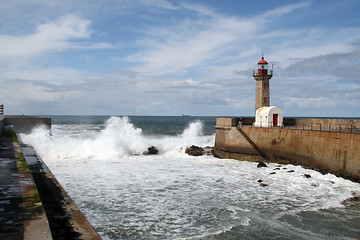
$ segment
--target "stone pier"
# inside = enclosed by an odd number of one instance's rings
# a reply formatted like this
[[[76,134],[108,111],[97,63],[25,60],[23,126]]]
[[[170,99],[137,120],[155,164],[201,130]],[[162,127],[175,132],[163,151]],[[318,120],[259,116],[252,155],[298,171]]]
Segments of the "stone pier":
[[[283,128],[260,128],[249,125],[243,125],[240,127],[241,131],[237,130],[239,120],[235,118],[218,118],[216,125],[216,134],[214,150],[214,155],[221,158],[230,158],[251,161],[264,161],[264,157],[259,152],[254,145],[272,162],[298,164],[318,170],[324,173],[329,172],[355,181],[360,182],[360,134],[357,133],[360,126],[360,120],[338,119],[284,119],[284,123],[288,123],[287,127]],[[323,129],[314,128],[322,123]],[[329,124],[333,126],[330,130],[325,128]],[[345,131],[344,126],[351,126],[346,129],[347,132],[340,132]]]

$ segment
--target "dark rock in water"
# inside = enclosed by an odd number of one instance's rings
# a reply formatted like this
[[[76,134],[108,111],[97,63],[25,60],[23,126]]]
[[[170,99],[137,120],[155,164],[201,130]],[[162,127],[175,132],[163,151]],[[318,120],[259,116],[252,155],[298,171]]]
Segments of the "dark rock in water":
[[[278,168],[273,169],[276,170],[280,170],[280,168],[276,167]]]
[[[258,182],[260,183],[264,180],[259,179]]]
[[[204,148],[203,147],[204,153],[204,154],[209,155],[213,155],[213,147],[207,146]]]
[[[355,196],[351,197],[347,200],[354,201],[359,201],[360,199],[360,197],[358,196]]]
[[[265,187],[269,185],[267,184],[261,183],[260,185],[261,187]]]
[[[303,175],[307,178],[311,178],[311,175],[309,174],[305,174]]]
[[[272,172],[269,174],[273,175],[271,174],[276,174],[276,172]]]
[[[257,166],[259,168],[263,167],[267,167],[267,165],[265,163],[261,162],[259,162]]]
[[[186,148],[185,153],[189,154],[187,155],[196,156],[200,156],[204,155],[204,149],[200,147],[193,145],[191,146]]]
[[[153,155],[158,154],[158,149],[156,147],[152,146],[151,147],[150,146],[144,154],[147,155]]]
[[[360,200],[360,196],[355,195],[355,193],[353,193],[353,196],[342,201],[342,204],[350,204],[354,202],[359,202]]]
[[[290,170],[286,172],[292,173],[295,172],[294,170]]]

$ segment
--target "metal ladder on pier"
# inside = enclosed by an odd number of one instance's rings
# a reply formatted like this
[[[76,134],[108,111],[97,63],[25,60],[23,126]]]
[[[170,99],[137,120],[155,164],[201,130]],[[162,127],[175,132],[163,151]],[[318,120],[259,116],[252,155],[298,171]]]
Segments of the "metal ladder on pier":
[[[241,128],[240,126],[236,126],[236,128],[244,137],[250,144],[258,153],[265,161],[269,162],[270,160],[270,158],[263,152],[262,151],[251,139]]]

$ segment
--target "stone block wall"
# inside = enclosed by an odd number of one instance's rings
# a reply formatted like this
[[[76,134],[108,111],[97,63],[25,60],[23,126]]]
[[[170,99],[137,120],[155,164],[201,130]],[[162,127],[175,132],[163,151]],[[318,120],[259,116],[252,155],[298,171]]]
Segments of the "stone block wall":
[[[304,165],[321,171],[334,173],[353,180],[360,181],[360,134],[303,130],[275,128],[257,128],[245,126],[241,128],[258,147],[275,162],[289,162]],[[224,158],[228,157],[243,160],[245,155],[255,156],[258,161],[262,160],[254,149],[250,144],[240,133],[234,126],[229,127],[229,124],[237,121],[233,120],[218,119],[216,126],[216,134],[214,152],[216,156]]]

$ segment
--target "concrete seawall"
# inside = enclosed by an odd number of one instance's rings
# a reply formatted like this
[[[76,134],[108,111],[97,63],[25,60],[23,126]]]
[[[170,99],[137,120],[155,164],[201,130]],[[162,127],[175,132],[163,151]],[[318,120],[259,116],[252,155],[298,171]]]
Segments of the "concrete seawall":
[[[20,115],[20,116],[16,115],[12,116],[13,115],[8,115],[4,117],[3,121],[3,125],[5,126],[12,125],[17,133],[30,133],[33,128],[43,125],[50,129],[51,129],[51,118],[41,118],[34,116],[24,116]]]
[[[23,116],[6,116],[0,120],[0,181],[0,209],[4,209],[0,215],[0,239],[88,239],[99,240],[99,236],[68,195],[45,164],[32,147],[27,145],[22,142],[19,133],[29,133],[35,126],[44,125],[50,128],[51,122],[51,118],[42,118]]]
[[[242,126],[241,129],[261,150],[265,155],[269,157],[270,161],[282,163],[292,163],[302,165],[325,172],[331,172],[355,181],[360,182],[360,134],[354,134],[337,132],[319,131],[289,129],[277,128],[256,128],[249,126]],[[216,126],[216,136],[214,150],[215,156],[223,158],[232,158],[241,160],[258,161],[262,160],[258,152],[240,132],[236,127],[238,121],[234,118],[218,118]],[[330,120],[323,119],[323,125],[330,124],[334,125],[339,124],[345,125],[345,123],[351,120],[334,120],[338,122],[324,123],[325,121],[330,122]],[[317,120],[301,119],[294,122],[298,121],[305,125],[321,120]],[[355,129],[358,123],[353,121]]]
[[[0,135],[1,135],[4,124],[4,117],[0,117]]]
[[[90,224],[77,207],[49,169],[32,147],[27,145],[22,142],[20,136],[17,136],[19,140],[21,150],[29,168],[39,193],[40,198],[45,211],[53,239],[87,239],[96,240],[101,239]]]

